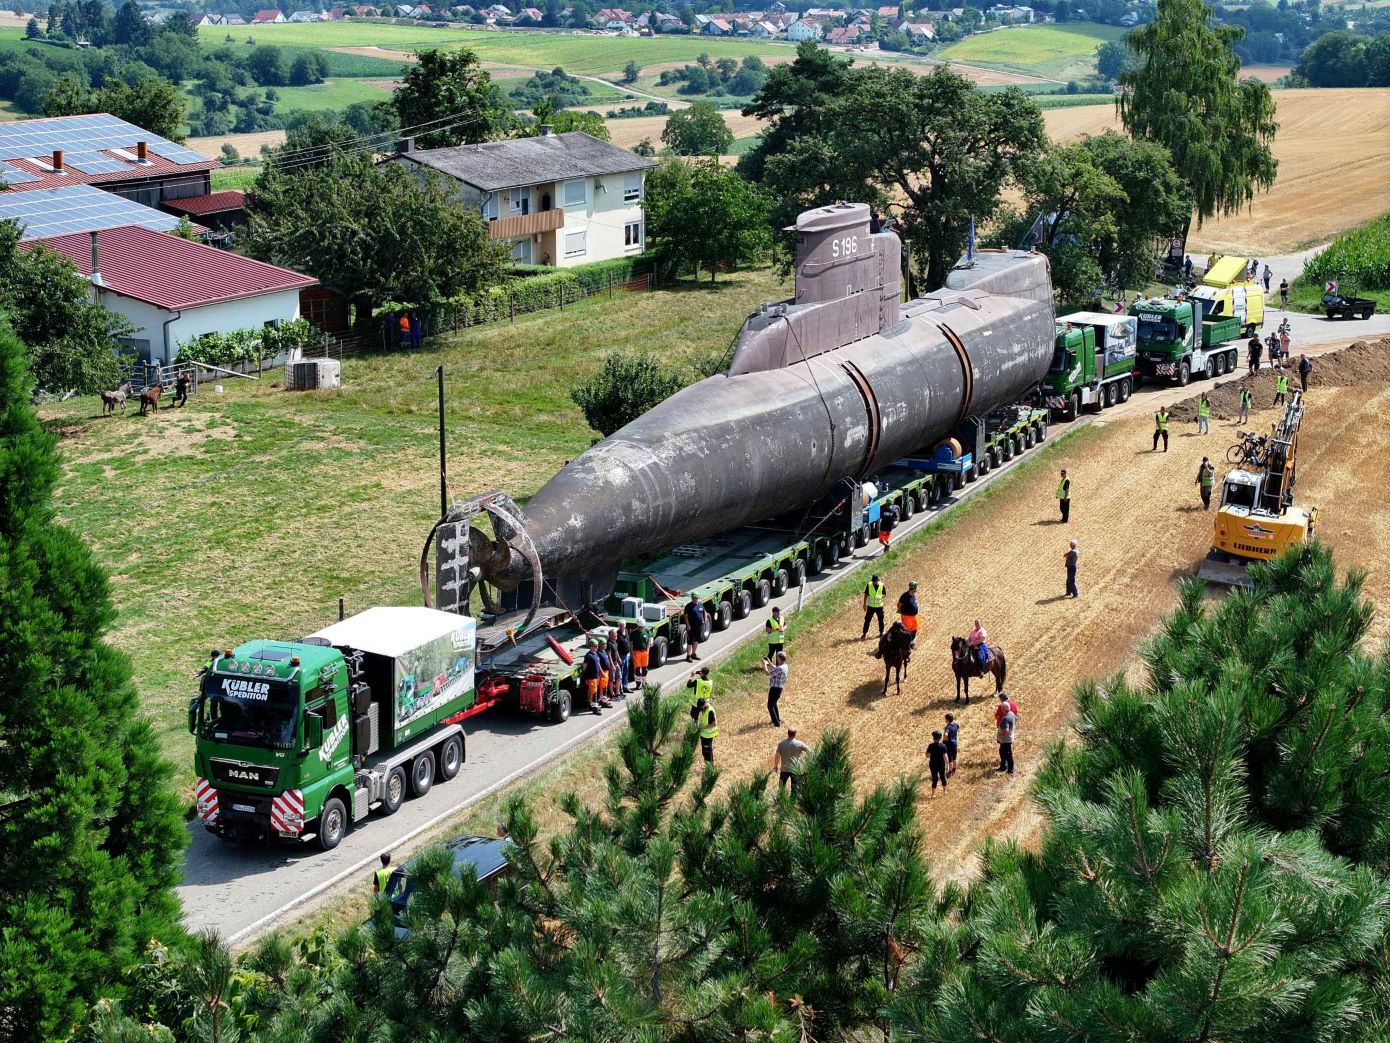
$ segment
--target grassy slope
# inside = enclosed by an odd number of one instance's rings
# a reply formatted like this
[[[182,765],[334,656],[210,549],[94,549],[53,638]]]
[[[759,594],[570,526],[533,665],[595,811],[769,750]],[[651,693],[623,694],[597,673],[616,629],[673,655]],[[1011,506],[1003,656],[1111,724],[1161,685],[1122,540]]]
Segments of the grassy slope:
[[[1018,26],[969,37],[935,53],[934,57],[1066,80],[1076,79],[1095,74],[1095,53],[1104,42],[1121,38],[1128,31],[1122,28],[1091,23],[1067,23],[1060,25]]]
[[[61,437],[66,469],[60,495],[61,516],[87,538],[110,573],[120,615],[114,639],[132,656],[140,689],[168,749],[188,779],[189,746],[181,714],[208,649],[259,636],[299,637],[331,619],[340,595],[352,612],[376,603],[418,603],[416,580],[419,549],[436,510],[434,366],[446,365],[452,490],[458,495],[500,486],[525,497],[594,437],[567,393],[612,350],[641,348],[671,359],[725,347],[755,305],[782,295],[769,272],[728,275],[719,285],[601,299],[458,337],[441,351],[347,362],[341,391],[293,395],[280,390],[278,373],[258,382],[228,379],[220,396],[208,382],[185,410],[101,420],[95,399],[75,400],[52,407],[45,416]]]
[[[276,88],[278,95],[276,112],[285,113],[296,110],[310,111],[341,110],[357,102],[377,103],[390,100],[390,92],[375,82],[359,79],[336,79],[330,78],[319,84],[309,86]]]

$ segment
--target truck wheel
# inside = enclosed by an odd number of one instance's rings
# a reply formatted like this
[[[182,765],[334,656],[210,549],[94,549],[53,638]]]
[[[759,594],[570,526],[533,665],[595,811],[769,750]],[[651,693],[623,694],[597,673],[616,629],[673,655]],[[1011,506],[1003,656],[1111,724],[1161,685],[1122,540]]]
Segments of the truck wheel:
[[[1238,356],[1236,351],[1233,350],[1226,353],[1225,371],[1229,374],[1236,370],[1238,362]]]
[[[915,506],[910,496],[904,496],[900,508],[901,516],[904,521],[909,520],[915,514]]]
[[[1180,366],[1178,381],[1179,386],[1187,386],[1191,378],[1191,372],[1189,360],[1184,360]]]
[[[789,583],[789,576],[787,570],[783,568],[780,568],[775,571],[772,581],[772,593],[773,597],[780,597],[786,593]]]
[[[965,483],[965,477],[963,473],[954,473],[952,482],[954,490],[958,490],[962,489]]]
[[[1068,399],[1068,404],[1064,414],[1067,421],[1075,421],[1079,417],[1081,409],[1081,404],[1079,392],[1073,392]]]
[[[919,512],[925,510],[930,503],[930,491],[926,488],[920,488],[912,494],[915,509]]]
[[[1132,393],[1132,386],[1130,378],[1126,377],[1121,380],[1119,384],[1118,395],[1119,402],[1123,403],[1128,401]]]
[[[435,772],[435,762],[433,753],[427,751],[418,755],[411,764],[411,787],[412,795],[416,797],[422,797],[429,792],[433,785]]]
[[[1047,422],[1043,420],[1039,420],[1036,425],[1036,442],[1040,443],[1046,440],[1048,432],[1048,427]]]
[[[1025,450],[1031,449],[1035,443],[1034,428],[1030,425],[1024,429],[1023,436],[1023,445]]]
[[[649,653],[649,669],[658,669],[666,665],[669,655],[667,640],[663,637],[657,637],[652,641]]]
[[[816,549],[812,554],[808,564],[807,573],[813,576],[819,575],[824,570],[824,555],[820,549]]]
[[[807,564],[805,559],[797,559],[791,578],[791,586],[796,587],[800,587],[804,582],[807,572]]]
[[[706,605],[706,610],[699,638],[699,643],[707,642],[715,628],[714,622],[715,616],[715,609]],[[720,604],[721,608],[726,604],[722,602]]]
[[[712,619],[712,630],[722,632],[730,626],[734,615],[732,606],[730,602],[721,600],[712,616],[707,613],[707,619]]]
[[[338,847],[346,832],[348,819],[346,808],[342,800],[336,797],[331,797],[325,802],[320,815],[318,835],[318,846],[326,852]]]
[[[1002,465],[1004,461],[1001,449],[997,447],[990,451],[989,456],[991,469],[996,469]]]
[[[456,735],[447,739],[441,745],[437,754],[440,779],[448,782],[457,776],[462,766],[464,757],[462,740]],[[562,697],[565,692],[561,690]]]
[[[397,766],[390,771],[385,782],[383,798],[378,810],[383,816],[389,816],[398,811],[404,801],[406,795],[407,779],[404,768]]]
[[[733,592],[730,609],[733,619],[744,619],[750,614],[752,607],[752,598],[750,592],[744,588]]]
[[[1102,387],[1098,396],[1100,409],[1105,409],[1113,407],[1114,403],[1114,384],[1107,384]]]
[[[554,723],[562,723],[569,719],[572,711],[573,703],[572,694],[569,689],[563,687],[558,690],[555,701],[549,708],[549,720]]]
[[[668,656],[673,655],[678,656],[684,654],[686,644],[685,627],[678,623],[673,623],[670,629],[670,637],[666,647]],[[654,649],[650,657],[651,663],[655,663]]]
[[[980,476],[987,475],[991,468],[991,457],[989,453],[985,453],[980,458],[977,465],[971,470],[977,471]]]
[[[1208,359],[1203,376],[1207,379],[1213,379],[1219,375],[1220,371],[1215,357]]]
[[[752,590],[752,600],[754,608],[761,608],[766,606],[771,598],[771,582],[765,578],[760,578],[755,584]]]

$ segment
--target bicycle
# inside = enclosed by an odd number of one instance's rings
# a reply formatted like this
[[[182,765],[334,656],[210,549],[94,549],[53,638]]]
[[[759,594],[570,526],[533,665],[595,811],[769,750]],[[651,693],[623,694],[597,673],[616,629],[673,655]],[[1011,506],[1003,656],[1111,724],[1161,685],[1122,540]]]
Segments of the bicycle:
[[[1241,441],[1227,449],[1226,457],[1227,462],[1235,465],[1248,464],[1258,467],[1264,464],[1268,450],[1268,438],[1263,435],[1256,435],[1252,433],[1246,433],[1241,436]]]

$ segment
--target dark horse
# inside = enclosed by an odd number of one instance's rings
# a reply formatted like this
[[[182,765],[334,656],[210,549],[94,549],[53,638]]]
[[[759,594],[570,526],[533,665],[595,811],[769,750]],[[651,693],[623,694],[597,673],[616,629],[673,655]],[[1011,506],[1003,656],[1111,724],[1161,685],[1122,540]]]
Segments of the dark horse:
[[[907,674],[912,648],[913,635],[905,629],[901,621],[895,621],[887,631],[880,637],[875,657],[883,660],[885,667],[883,693],[887,695],[890,673],[895,673],[896,691],[900,694],[902,680]]]
[[[971,678],[979,678],[988,673],[993,675],[996,686],[996,693],[1003,690],[1006,678],[1007,664],[1005,655],[1000,647],[989,645],[990,659],[987,667],[981,668],[977,656],[971,648],[966,637],[952,637],[951,644],[952,668],[956,681],[956,702],[960,702],[962,697],[962,682],[964,682],[964,702],[969,705],[969,686]]]
[[[150,411],[158,412],[159,402],[164,387],[160,384],[156,384],[143,391],[140,395],[140,415],[145,416]]]

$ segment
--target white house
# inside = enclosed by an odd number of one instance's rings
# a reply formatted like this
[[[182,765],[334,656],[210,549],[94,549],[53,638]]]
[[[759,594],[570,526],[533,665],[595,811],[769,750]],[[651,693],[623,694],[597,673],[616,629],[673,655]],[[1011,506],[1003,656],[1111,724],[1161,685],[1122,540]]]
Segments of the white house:
[[[819,22],[803,18],[791,24],[786,31],[787,39],[794,42],[800,42],[806,40],[821,40],[824,34],[823,26]]]
[[[638,253],[645,248],[644,185],[646,171],[656,165],[653,161],[579,131],[555,134],[544,131],[540,136],[436,149],[416,150],[408,138],[392,160],[423,171],[435,170],[459,182],[456,197],[463,205],[476,207],[489,223],[491,238],[508,242],[514,262],[566,267]]]
[[[300,290],[316,285],[317,279],[145,227],[125,226],[35,240],[21,244],[22,249],[41,247],[66,255],[93,284],[98,302],[109,311],[127,319],[136,329],[123,343],[135,351],[140,361],[174,362],[180,345],[209,333],[225,333],[296,320],[300,314]]]

